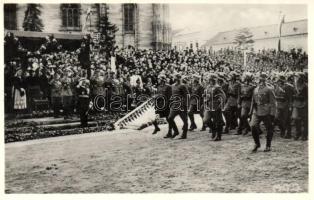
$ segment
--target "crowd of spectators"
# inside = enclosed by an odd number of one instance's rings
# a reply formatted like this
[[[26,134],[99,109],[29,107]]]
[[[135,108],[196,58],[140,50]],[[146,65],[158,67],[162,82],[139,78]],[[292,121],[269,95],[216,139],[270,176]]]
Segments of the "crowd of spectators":
[[[235,71],[240,72],[249,71],[254,73],[263,71],[270,74],[275,71],[302,71],[307,69],[307,54],[300,49],[293,49],[288,52],[284,51],[268,50],[247,53],[246,66],[243,66],[243,54],[241,51],[226,49],[215,52],[211,52],[203,50],[194,51],[189,49],[183,51],[171,50],[163,50],[155,51],[151,49],[138,50],[132,47],[122,48],[117,47],[112,51],[110,55],[91,50],[88,54],[90,57],[90,62],[86,64],[82,63],[82,48],[75,51],[65,51],[53,36],[47,37],[45,42],[38,51],[31,52],[23,48],[19,42],[17,37],[11,34],[7,34],[5,38],[5,66],[4,70],[5,78],[5,100],[7,112],[12,112],[16,110],[23,110],[23,112],[32,112],[33,108],[32,104],[32,100],[36,98],[48,99],[51,108],[53,108],[55,116],[61,115],[58,110],[63,110],[63,116],[70,117],[75,113],[76,91],[76,86],[82,77],[90,79],[91,98],[99,95],[103,95],[105,90],[107,91],[106,95],[110,95],[115,94],[123,96],[130,94],[134,97],[140,94],[152,95],[157,85],[157,78],[160,73],[166,74],[168,79],[168,84],[173,84],[173,79],[171,73],[178,72],[185,76],[192,74],[197,74],[201,75],[205,72],[213,72],[222,71],[226,72]],[[27,99],[26,106],[21,109],[14,109],[14,89],[22,89],[23,89]],[[86,70],[86,66],[90,66],[90,70]]]

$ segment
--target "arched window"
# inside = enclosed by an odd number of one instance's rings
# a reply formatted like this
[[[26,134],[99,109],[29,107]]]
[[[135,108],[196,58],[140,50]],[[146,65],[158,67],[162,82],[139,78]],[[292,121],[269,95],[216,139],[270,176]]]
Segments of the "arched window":
[[[80,26],[80,5],[78,4],[61,4],[62,22],[63,29],[64,28],[68,30],[79,30]]]
[[[134,32],[135,16],[135,8],[134,4],[124,4],[124,31],[127,32]]]

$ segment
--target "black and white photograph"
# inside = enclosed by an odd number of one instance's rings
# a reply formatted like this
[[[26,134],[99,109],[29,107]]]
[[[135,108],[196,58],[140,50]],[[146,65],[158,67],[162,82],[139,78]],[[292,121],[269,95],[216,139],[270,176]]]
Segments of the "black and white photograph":
[[[3,69],[3,108],[4,194],[126,194],[235,193],[262,193],[309,194],[309,73],[309,4],[300,2],[268,4],[263,2],[252,4],[213,3],[209,2],[198,3],[125,1],[117,3],[104,1],[100,2],[84,1],[74,2],[60,1],[52,3],[42,2],[3,2]]]

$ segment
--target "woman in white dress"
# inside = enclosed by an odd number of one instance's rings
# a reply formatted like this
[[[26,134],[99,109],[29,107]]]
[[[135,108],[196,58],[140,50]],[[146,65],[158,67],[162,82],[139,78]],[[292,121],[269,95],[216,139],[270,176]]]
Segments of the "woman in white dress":
[[[13,80],[13,87],[12,89],[13,93],[14,105],[13,107],[16,112],[16,114],[20,114],[21,112],[27,108],[27,103],[26,92],[24,87],[24,83],[22,77],[22,69],[20,68],[19,67],[16,71],[16,73]]]

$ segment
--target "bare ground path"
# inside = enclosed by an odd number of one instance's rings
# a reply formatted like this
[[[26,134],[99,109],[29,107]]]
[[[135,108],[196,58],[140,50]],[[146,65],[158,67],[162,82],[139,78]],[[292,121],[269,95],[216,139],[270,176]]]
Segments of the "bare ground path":
[[[253,143],[251,136],[224,135],[221,142],[211,142],[209,133],[197,131],[189,132],[187,140],[180,140],[164,139],[165,127],[156,135],[151,135],[151,127],[141,131],[133,131],[123,130],[118,132],[100,133],[69,136],[6,144],[5,149],[5,193],[101,193],[148,192],[152,193],[159,192],[283,192],[308,192],[308,146],[307,142],[282,139],[275,135],[273,143],[273,151],[268,153],[261,152],[265,144],[265,135],[261,135],[263,146],[257,154],[250,154]]]

